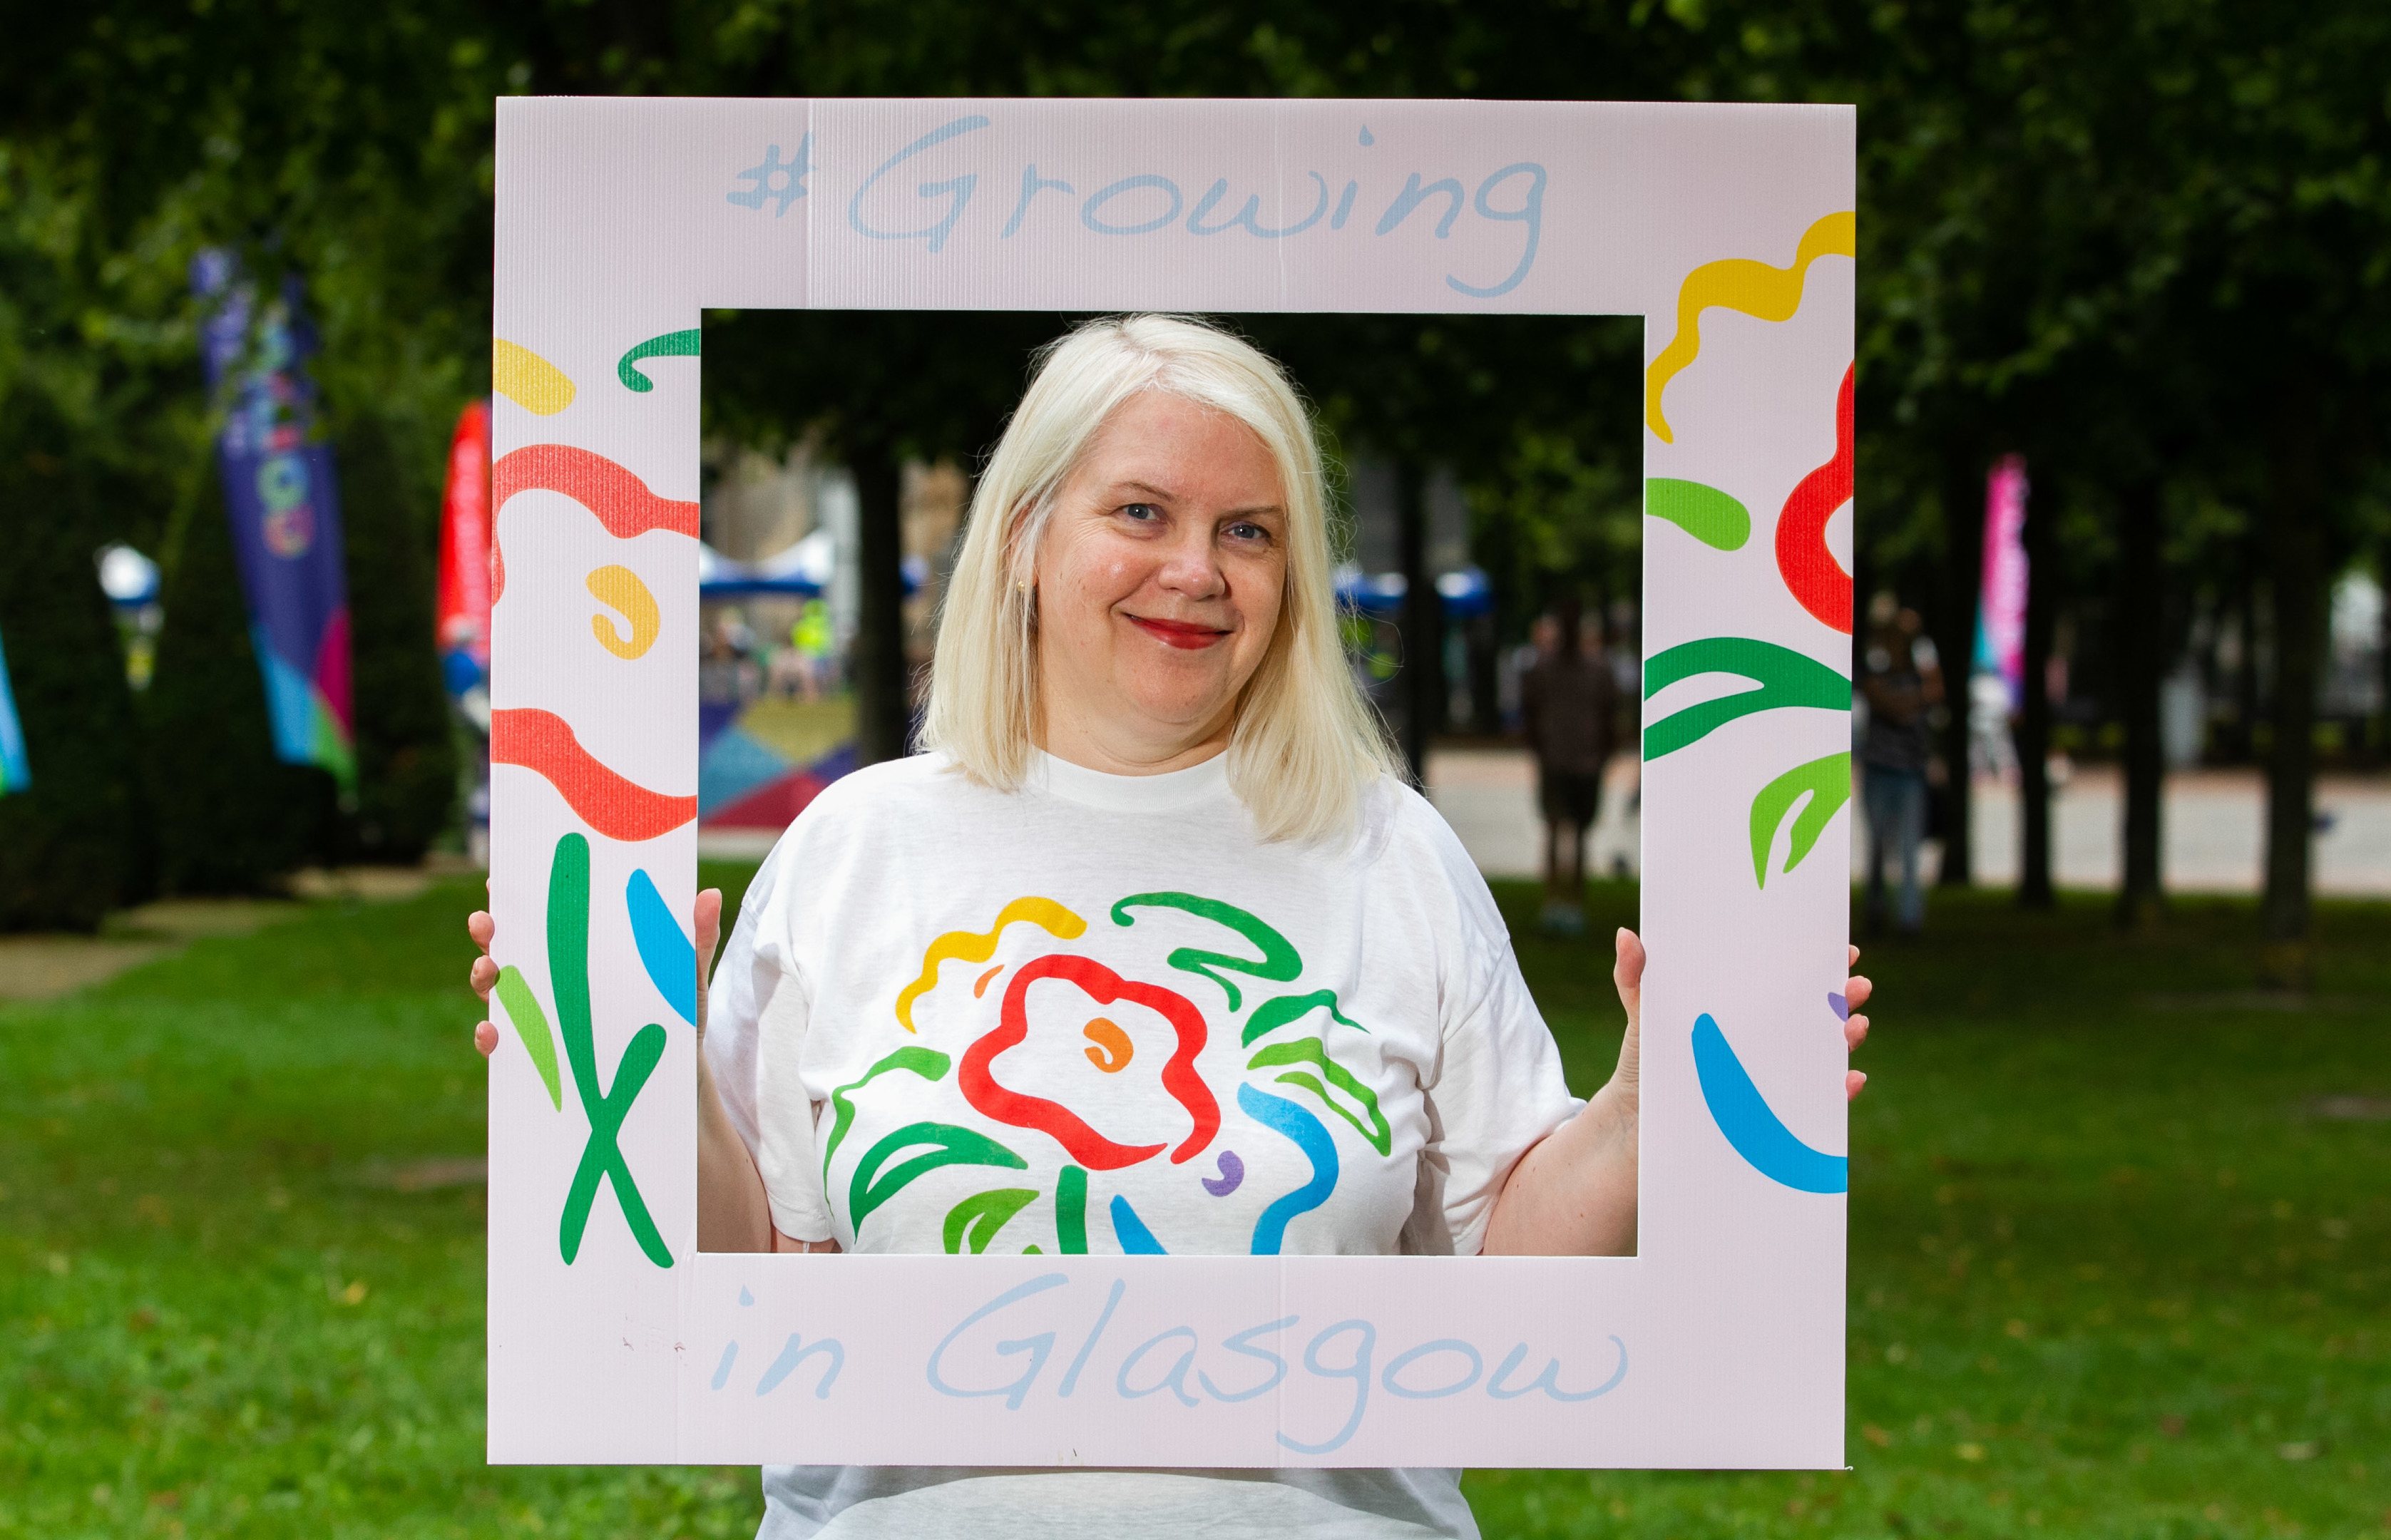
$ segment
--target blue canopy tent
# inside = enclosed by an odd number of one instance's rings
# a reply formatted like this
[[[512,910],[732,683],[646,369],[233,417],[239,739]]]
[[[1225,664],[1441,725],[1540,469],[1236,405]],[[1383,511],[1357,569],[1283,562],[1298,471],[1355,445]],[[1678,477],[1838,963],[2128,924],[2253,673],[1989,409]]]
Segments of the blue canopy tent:
[[[1402,614],[1408,581],[1402,573],[1364,574],[1350,563],[1336,570],[1335,589],[1339,603],[1375,618],[1396,618]],[[1436,587],[1447,619],[1466,619],[1489,613],[1492,607],[1491,587],[1485,572],[1473,564],[1438,576]]]
[[[701,600],[728,600],[754,596],[822,597],[829,589],[836,566],[836,552],[830,530],[820,530],[774,555],[751,563],[733,560],[702,542],[698,552]],[[909,598],[919,592],[928,576],[926,563],[916,556],[906,558],[901,566],[904,594]]]

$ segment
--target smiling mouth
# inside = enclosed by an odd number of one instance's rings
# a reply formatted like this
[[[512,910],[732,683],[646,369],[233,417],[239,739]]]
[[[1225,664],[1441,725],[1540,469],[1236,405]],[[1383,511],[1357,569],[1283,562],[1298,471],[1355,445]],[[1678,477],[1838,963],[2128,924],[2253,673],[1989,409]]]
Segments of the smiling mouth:
[[[1230,633],[1224,629],[1193,624],[1129,615],[1133,624],[1169,646],[1184,650],[1201,649],[1223,641]]]

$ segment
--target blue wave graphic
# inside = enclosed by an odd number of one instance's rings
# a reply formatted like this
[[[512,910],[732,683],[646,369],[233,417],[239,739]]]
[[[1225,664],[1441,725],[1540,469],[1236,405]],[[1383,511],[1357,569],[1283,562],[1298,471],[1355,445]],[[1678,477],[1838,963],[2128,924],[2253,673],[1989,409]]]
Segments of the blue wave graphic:
[[[1712,1017],[1704,1012],[1694,1026],[1692,1043],[1700,1088],[1713,1119],[1733,1148],[1759,1172],[1795,1190],[1823,1194],[1845,1193],[1848,1185],[1847,1158],[1828,1155],[1807,1145],[1790,1132],[1769,1106]]]
[[[645,969],[657,990],[683,1019],[695,1025],[695,946],[682,932],[650,875],[642,869],[634,871],[627,886],[626,902],[638,951]]]

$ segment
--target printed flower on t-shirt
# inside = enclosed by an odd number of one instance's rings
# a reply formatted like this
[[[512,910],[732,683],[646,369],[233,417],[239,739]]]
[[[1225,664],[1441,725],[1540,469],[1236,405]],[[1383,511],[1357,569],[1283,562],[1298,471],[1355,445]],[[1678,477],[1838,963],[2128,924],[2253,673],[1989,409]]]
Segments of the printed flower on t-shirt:
[[[1344,1014],[1333,989],[1302,987],[1303,959],[1279,931],[1245,909],[1191,893],[1145,891],[1118,899],[1097,929],[1062,902],[1028,895],[1004,904],[987,931],[947,931],[925,946],[919,974],[896,994],[890,1024],[895,1048],[830,1094],[821,1151],[825,1197],[842,1197],[854,1233],[920,1178],[951,1165],[1029,1172],[1036,1162],[1051,1169],[1054,1240],[1062,1252],[1085,1252],[1090,1174],[1189,1166],[1190,1189],[1225,1199],[1245,1185],[1257,1151],[1237,1152],[1223,1141],[1223,1100],[1254,1130],[1287,1142],[1306,1177],[1265,1205],[1251,1225],[1249,1250],[1260,1255],[1281,1251],[1289,1222],[1328,1201],[1343,1168],[1325,1112],[1384,1159],[1393,1140],[1376,1094],[1334,1053],[1334,1038],[1368,1029]],[[836,1191],[831,1169],[859,1121],[860,1105],[903,1097],[870,1088],[885,1076],[937,1083],[951,1077],[968,1118],[912,1119],[871,1142]],[[1157,912],[1174,911],[1228,932],[1215,946],[1180,945],[1163,960],[1179,977],[1158,979],[1130,975],[1091,952]],[[1026,1175],[954,1203],[940,1228],[946,1251],[981,1251],[1047,1187]],[[1111,1196],[1107,1216],[1124,1251],[1159,1253],[1170,1249],[1123,1193]],[[1234,1033],[1244,1075],[1225,1094],[1205,1080],[1199,1062],[1217,1036]],[[968,976],[971,1001],[939,1000],[938,1022],[952,1041],[924,1042],[915,1009],[937,990],[958,996]],[[1037,944],[1027,958],[995,961],[1015,926]],[[1209,1017],[1193,996],[1218,990],[1226,1016]],[[948,963],[990,964],[981,971],[940,975]]]

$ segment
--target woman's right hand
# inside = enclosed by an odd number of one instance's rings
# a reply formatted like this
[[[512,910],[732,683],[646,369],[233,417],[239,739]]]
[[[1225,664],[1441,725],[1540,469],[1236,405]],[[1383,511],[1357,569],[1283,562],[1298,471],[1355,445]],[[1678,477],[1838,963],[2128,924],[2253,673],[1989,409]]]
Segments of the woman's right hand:
[[[472,962],[469,976],[470,985],[486,1008],[492,990],[498,979],[500,969],[488,953],[495,936],[495,917],[485,911],[476,911],[467,918],[468,934],[483,953]],[[474,1045],[485,1058],[493,1054],[500,1037],[493,1021],[483,1019],[474,1029]]]
[[[722,896],[718,889],[708,888],[696,895],[693,916],[696,943],[696,1026],[699,1042],[703,1043],[707,1016],[708,973],[720,936]],[[501,970],[489,954],[496,930],[495,917],[485,911],[476,911],[467,918],[468,934],[483,953],[471,964],[469,984],[485,1006]],[[492,1020],[485,1019],[474,1029],[474,1045],[485,1058],[493,1054],[500,1037]]]

